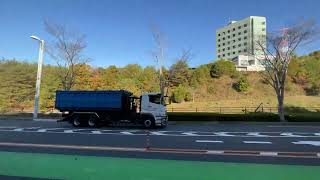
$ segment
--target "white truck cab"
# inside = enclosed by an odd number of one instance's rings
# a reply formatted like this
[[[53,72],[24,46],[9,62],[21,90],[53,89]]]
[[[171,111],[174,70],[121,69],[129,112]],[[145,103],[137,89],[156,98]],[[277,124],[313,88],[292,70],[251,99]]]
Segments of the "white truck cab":
[[[162,95],[158,93],[146,93],[141,96],[141,102],[140,107],[141,105],[140,114],[143,115],[148,115],[153,117],[153,120],[147,121],[145,119],[144,124],[146,127],[150,125],[151,126],[165,127],[167,124],[168,117],[167,116],[166,105],[164,101],[164,97],[160,96]]]

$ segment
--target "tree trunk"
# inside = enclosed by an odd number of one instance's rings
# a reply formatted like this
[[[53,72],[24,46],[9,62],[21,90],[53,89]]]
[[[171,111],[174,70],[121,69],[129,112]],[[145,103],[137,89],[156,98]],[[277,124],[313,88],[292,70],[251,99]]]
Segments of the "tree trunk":
[[[277,96],[278,102],[278,115],[281,123],[282,122],[286,122],[284,114],[284,102],[283,104],[284,100],[284,96],[283,95],[279,95]]]

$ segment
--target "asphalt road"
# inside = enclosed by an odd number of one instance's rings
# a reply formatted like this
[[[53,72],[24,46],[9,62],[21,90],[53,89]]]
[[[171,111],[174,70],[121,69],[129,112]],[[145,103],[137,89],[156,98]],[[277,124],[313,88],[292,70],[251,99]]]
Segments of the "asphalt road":
[[[15,120],[0,120],[0,151],[33,152],[63,154],[73,154],[99,156],[126,157],[160,159],[232,162],[264,163],[273,164],[290,164],[313,165],[320,165],[320,126],[306,124],[302,125],[254,124],[248,124],[240,123],[234,124],[230,123],[224,124],[210,123],[204,124],[184,123],[172,124],[164,129],[160,129],[148,130],[137,127],[106,127],[97,129],[83,128],[75,128],[67,123],[47,122]]]

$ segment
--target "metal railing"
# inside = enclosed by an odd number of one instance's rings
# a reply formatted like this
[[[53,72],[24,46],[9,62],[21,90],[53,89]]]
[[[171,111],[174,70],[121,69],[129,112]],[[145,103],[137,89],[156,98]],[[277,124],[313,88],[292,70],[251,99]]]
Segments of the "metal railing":
[[[278,112],[278,108],[276,107],[268,107],[260,106],[256,107],[203,107],[185,108],[168,107],[166,112],[206,112],[224,114],[244,114],[254,112],[261,112],[272,113],[276,113]],[[320,107],[292,107],[292,109],[291,111],[289,106],[287,110],[289,110],[291,112],[320,112]]]

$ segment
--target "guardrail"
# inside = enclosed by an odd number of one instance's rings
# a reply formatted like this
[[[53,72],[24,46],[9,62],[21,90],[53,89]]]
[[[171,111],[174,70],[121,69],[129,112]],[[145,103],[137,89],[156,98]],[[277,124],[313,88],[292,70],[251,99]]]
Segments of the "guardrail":
[[[258,107],[202,107],[188,108],[184,108],[168,107],[167,110],[169,112],[206,112],[224,114],[244,114],[252,112],[260,112],[273,113],[277,113],[279,108],[275,107],[268,107],[260,106]],[[320,107],[287,107],[285,108],[291,112],[320,112]]]

